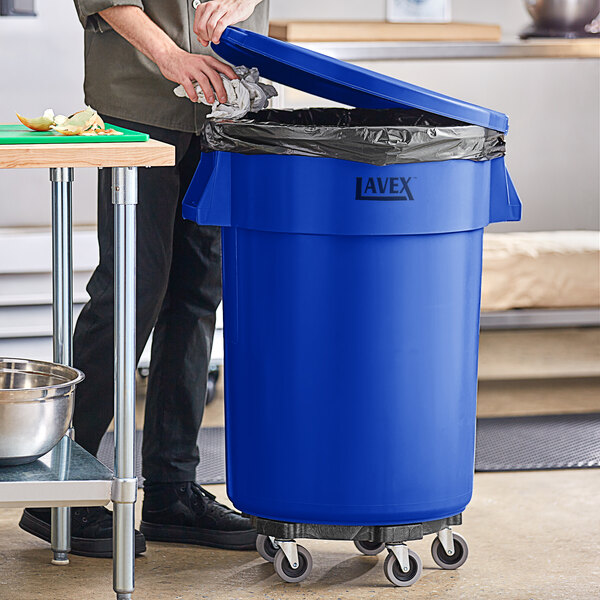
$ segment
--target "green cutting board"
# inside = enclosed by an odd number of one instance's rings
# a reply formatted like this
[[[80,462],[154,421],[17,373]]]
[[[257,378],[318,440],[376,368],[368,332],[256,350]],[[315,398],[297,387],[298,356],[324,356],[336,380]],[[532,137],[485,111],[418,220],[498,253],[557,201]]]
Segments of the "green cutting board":
[[[47,144],[84,143],[129,142],[144,142],[149,140],[149,135],[106,123],[107,130],[111,128],[124,133],[122,135],[76,136],[66,136],[52,131],[44,132],[33,131],[21,124],[16,124],[0,125],[0,144]]]

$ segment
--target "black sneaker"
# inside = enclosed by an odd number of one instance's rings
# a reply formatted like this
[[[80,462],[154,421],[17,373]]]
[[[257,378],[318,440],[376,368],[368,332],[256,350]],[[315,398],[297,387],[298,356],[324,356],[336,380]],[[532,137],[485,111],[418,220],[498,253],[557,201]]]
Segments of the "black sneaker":
[[[77,555],[98,558],[112,558],[112,532],[113,526],[112,513],[104,507],[79,507],[71,509],[71,553]],[[25,509],[18,526],[25,531],[47,542],[51,542],[51,531],[50,527],[51,511],[48,507],[39,509]],[[147,550],[144,536],[136,529],[135,536],[135,552],[137,556]]]
[[[249,520],[237,512],[217,502],[214,496],[195,483],[191,482],[180,483],[156,484],[146,483],[144,487],[144,499],[140,529],[147,540],[200,545],[233,550],[255,550],[257,532],[252,527]]]

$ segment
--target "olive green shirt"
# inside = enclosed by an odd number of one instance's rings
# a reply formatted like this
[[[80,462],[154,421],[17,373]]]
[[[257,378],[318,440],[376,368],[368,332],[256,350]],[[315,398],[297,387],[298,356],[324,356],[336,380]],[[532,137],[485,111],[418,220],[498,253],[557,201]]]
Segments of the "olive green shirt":
[[[115,31],[97,13],[110,7],[128,5],[140,7],[182,49],[195,54],[213,54],[210,50],[201,45],[193,31],[195,11],[191,0],[74,0],[79,18],[85,30],[85,75],[84,90],[86,103],[102,114],[177,131],[198,133],[210,108],[173,95],[173,89],[178,85],[166,79],[155,64]],[[251,17],[238,26],[266,34],[268,27],[269,0],[263,0],[257,7]]]

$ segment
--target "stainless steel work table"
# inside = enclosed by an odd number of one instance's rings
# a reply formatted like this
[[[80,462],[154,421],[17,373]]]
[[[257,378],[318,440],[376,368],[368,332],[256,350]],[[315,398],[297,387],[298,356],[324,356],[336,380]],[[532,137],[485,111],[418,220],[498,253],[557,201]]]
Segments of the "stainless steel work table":
[[[299,43],[304,47],[346,61],[412,60],[455,59],[529,59],[570,58],[587,59],[600,58],[600,40],[596,38],[583,38],[571,40],[557,39],[543,39],[521,40],[517,38],[507,38],[499,42],[310,42]]]
[[[135,471],[135,381],[136,368],[135,319],[137,167],[170,166],[175,163],[175,148],[152,139],[146,142],[118,142],[15,145],[0,145],[0,169],[29,168],[49,168],[52,193],[53,343],[55,362],[72,365],[73,302],[72,213],[72,181],[76,167],[112,168],[113,178],[112,193],[115,215],[115,344],[114,348],[115,454],[115,475],[67,436],[47,455],[29,465],[0,468],[0,507],[52,507],[52,539],[53,563],[59,565],[67,564],[70,547],[70,516],[68,506],[102,506],[112,500],[114,508],[113,581],[118,600],[129,600],[134,589],[134,524],[137,483]],[[26,200],[15,198],[9,200],[22,202]]]

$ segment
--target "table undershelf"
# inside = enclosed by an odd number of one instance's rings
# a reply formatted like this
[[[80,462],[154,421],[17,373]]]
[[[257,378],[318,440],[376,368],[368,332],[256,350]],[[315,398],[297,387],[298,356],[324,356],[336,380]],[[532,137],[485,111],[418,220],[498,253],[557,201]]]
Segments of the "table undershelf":
[[[94,457],[65,435],[61,442],[51,451],[33,463],[17,466],[0,467],[0,508],[30,507],[87,506],[104,506],[110,501],[113,473]]]

